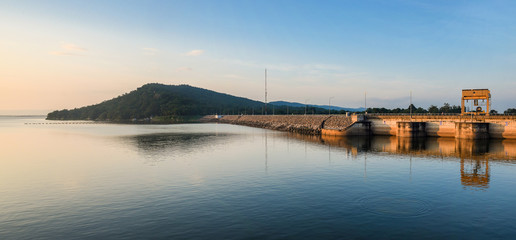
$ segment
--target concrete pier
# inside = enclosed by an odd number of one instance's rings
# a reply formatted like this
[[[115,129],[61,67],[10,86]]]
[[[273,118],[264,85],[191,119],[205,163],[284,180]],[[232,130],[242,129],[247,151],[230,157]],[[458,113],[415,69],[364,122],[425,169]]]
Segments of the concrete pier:
[[[402,137],[410,137],[414,138],[421,137],[426,137],[426,123],[424,122],[397,122],[397,136]]]
[[[467,122],[456,122],[455,125],[455,138],[464,139],[488,139],[490,138],[489,133],[489,123]]]

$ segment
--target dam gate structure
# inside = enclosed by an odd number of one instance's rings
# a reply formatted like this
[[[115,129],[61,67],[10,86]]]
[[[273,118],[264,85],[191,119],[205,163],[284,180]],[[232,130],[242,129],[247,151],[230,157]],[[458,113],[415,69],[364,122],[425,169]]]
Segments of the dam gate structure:
[[[488,116],[490,109],[490,103],[491,95],[489,89],[462,89],[461,108],[461,115],[484,115]],[[471,101],[472,105],[469,107],[465,105]]]

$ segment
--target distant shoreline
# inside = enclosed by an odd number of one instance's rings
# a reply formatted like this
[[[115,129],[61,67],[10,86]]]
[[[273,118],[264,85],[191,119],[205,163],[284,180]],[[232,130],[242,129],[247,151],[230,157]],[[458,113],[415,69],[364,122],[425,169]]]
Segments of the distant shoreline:
[[[41,114],[43,115],[25,114],[0,114],[0,117],[41,117],[45,118],[47,116],[43,114]]]
[[[73,119],[58,119],[48,118],[48,116],[42,116],[48,121],[86,121],[107,123],[124,124],[173,124],[196,123],[204,123],[212,121],[212,115],[203,116],[199,116],[195,115],[196,116],[158,116],[153,118],[139,119],[127,119],[107,120],[109,119],[104,120],[80,119],[81,118]]]

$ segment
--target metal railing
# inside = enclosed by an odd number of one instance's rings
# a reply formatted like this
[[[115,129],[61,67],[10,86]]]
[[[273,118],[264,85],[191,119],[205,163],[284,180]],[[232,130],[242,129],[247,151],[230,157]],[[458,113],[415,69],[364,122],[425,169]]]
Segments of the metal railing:
[[[461,113],[411,113],[413,114],[407,113],[368,113],[365,115],[378,116],[411,116],[409,115],[416,116],[461,116],[461,115]],[[516,116],[516,113],[492,113],[487,116],[489,116]],[[463,116],[472,116],[470,115],[477,116],[486,116],[486,115],[465,114],[464,114]]]

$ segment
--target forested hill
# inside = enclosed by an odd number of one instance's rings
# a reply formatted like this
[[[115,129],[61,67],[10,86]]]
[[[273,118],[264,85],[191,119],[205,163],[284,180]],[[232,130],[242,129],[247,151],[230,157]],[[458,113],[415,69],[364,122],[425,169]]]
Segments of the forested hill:
[[[187,85],[168,85],[153,83],[144,85],[136,90],[98,104],[70,110],[63,110],[51,112],[47,115],[47,119],[52,120],[96,120],[125,121],[135,119],[147,119],[155,117],[164,117],[173,118],[179,116],[199,116],[213,114],[236,114],[246,112],[250,114],[252,112],[260,113],[263,109],[264,104],[261,102],[239,97],[229,95]]]

